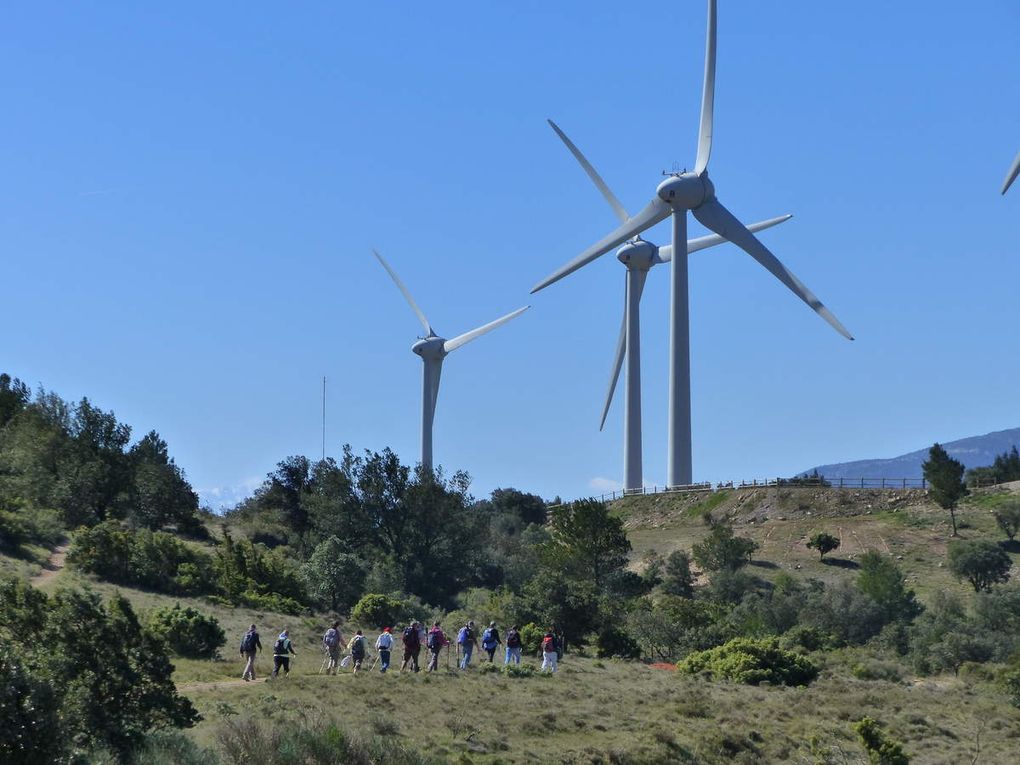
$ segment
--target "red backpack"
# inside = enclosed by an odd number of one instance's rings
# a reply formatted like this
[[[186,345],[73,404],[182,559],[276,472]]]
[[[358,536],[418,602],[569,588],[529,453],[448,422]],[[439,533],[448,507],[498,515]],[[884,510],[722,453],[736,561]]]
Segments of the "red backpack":
[[[542,646],[543,652],[548,653],[552,653],[556,652],[555,639],[552,635],[544,637],[542,642]]]

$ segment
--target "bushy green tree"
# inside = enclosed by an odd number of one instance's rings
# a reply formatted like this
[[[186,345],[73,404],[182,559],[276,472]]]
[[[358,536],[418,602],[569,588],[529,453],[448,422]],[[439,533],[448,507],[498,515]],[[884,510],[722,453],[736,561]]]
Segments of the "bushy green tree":
[[[351,614],[351,620],[356,623],[379,629],[389,626],[395,626],[412,617],[411,610],[406,602],[397,598],[380,594],[369,593],[364,595],[353,608]]]
[[[1010,541],[1013,541],[1017,533],[1020,532],[1020,500],[1011,499],[992,510],[997,524]]]
[[[854,645],[862,644],[879,633],[888,620],[882,608],[869,596],[848,582],[841,581],[812,592],[806,600],[800,621],[807,626],[814,627],[844,643]]]
[[[348,611],[362,595],[366,575],[364,562],[356,556],[347,552],[344,544],[335,536],[320,543],[302,568],[302,572],[312,597],[321,604],[329,607],[334,611]]]
[[[759,546],[749,538],[735,536],[732,528],[724,523],[713,526],[708,536],[692,548],[694,560],[705,570],[712,572],[725,570],[734,571],[747,563],[751,555]]]
[[[215,618],[189,606],[182,608],[179,604],[154,610],[148,615],[146,627],[151,634],[166,644],[169,649],[177,655],[194,658],[212,658],[225,643],[226,639],[224,631]]]
[[[714,679],[724,679],[747,684],[757,685],[763,682],[793,686],[807,685],[817,677],[819,670],[809,659],[794,652],[783,648],[776,638],[756,639],[736,638],[716,648],[691,654],[676,665],[679,672],[692,675],[705,674]]]
[[[889,738],[881,729],[877,722],[869,717],[865,717],[852,726],[859,735],[873,765],[909,765],[909,758],[904,752],[901,744]]]
[[[689,554],[682,550],[677,550],[670,553],[666,558],[662,568],[662,579],[660,587],[664,594],[689,598],[694,596],[694,577],[691,567],[691,560]]]
[[[132,447],[128,454],[133,473],[133,484],[130,488],[130,516],[137,523],[150,529],[159,529],[167,525],[175,525],[181,530],[194,530],[197,526],[198,496],[186,480],[183,472],[169,455],[167,443],[154,431],[152,431]]]
[[[9,646],[0,646],[0,731],[0,761],[28,765],[48,765],[58,761],[63,751],[57,695],[53,686],[33,673],[14,655]]]
[[[808,542],[807,547],[818,551],[820,555],[820,560],[824,559],[824,555],[837,549],[840,545],[840,540],[836,537],[825,532],[819,532],[812,536]]]
[[[957,528],[955,511],[959,501],[969,493],[963,478],[965,469],[961,462],[951,457],[940,444],[935,443],[929,451],[929,458],[922,465],[923,475],[929,486],[929,494],[942,508],[949,511],[951,519],[953,536],[957,536]]]
[[[907,587],[905,578],[893,559],[874,550],[867,550],[859,560],[859,572],[856,583],[857,588],[872,599],[880,607],[885,621],[909,621],[922,611],[914,592]]]
[[[957,541],[949,545],[948,553],[950,570],[957,577],[969,581],[976,592],[989,589],[995,584],[1008,581],[1012,562],[1009,555],[996,543],[986,540]]]

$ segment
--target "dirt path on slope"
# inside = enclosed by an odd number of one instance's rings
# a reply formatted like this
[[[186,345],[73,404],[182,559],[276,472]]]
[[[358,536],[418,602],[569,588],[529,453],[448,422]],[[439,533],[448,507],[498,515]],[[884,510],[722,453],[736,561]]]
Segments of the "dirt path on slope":
[[[70,540],[65,539],[58,544],[51,552],[41,572],[29,581],[34,586],[38,586],[58,575],[65,565],[66,556],[70,546]]]

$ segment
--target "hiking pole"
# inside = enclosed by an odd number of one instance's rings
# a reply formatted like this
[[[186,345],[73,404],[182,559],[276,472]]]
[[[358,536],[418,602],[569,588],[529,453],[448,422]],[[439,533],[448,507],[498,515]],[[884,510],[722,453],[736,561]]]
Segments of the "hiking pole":
[[[368,671],[371,672],[374,668],[377,662],[379,657],[377,653]]]

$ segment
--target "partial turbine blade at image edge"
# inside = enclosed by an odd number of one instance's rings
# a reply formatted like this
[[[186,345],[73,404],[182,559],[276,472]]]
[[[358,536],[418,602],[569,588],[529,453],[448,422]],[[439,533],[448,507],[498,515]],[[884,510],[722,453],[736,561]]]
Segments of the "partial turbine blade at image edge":
[[[696,219],[709,229],[731,241],[750,255],[806,303],[838,332],[849,340],[855,339],[824,304],[794,275],[734,216],[716,199],[705,203],[692,211]]]
[[[448,353],[512,320],[530,308],[530,306],[525,306],[489,323],[447,341],[443,345],[444,352]]]
[[[729,242],[724,237],[714,234],[689,240],[687,244],[688,254]],[[757,232],[770,228],[791,219],[793,215],[788,214],[752,224],[747,227],[750,232]],[[656,262],[661,263],[669,262],[672,258],[672,245],[667,245],[659,248],[658,255]]]
[[[389,265],[374,248],[372,252],[390,276],[400,290],[425,329],[429,337],[436,335],[426,317],[414,300],[409,291],[394,271]]]
[[[696,174],[700,175],[707,169],[712,149],[714,114],[715,81],[716,77],[717,5],[716,0],[708,0],[708,18],[706,48],[705,71],[698,148],[695,170]]]
[[[665,219],[671,214],[671,208],[659,198],[656,198],[641,211],[606,237],[585,251],[575,259],[540,282],[530,292],[537,292],[579,269],[623,243]]]
[[[1009,189],[1020,173],[1020,153],[1018,153],[1006,177],[1001,192],[1004,195]]]
[[[552,119],[547,119],[548,123],[573,155],[611,207],[621,223],[625,223],[629,220],[629,216],[622,204],[583,154]]]

